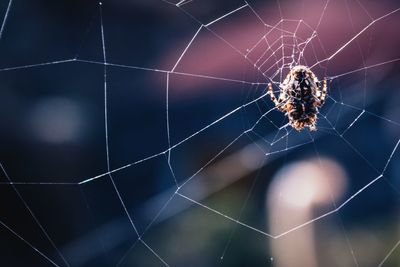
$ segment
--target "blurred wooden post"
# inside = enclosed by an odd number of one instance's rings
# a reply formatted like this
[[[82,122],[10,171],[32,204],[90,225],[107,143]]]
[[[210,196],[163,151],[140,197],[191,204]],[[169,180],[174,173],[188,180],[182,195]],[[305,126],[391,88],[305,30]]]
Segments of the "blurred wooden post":
[[[334,209],[336,200],[344,193],[346,185],[346,177],[342,168],[333,161],[325,159],[318,158],[316,159],[299,162],[286,166],[276,174],[270,187],[266,197],[269,222],[269,228],[268,232],[276,236],[285,233],[293,228],[311,220],[320,214],[313,214],[313,209],[317,206],[323,207],[323,206]],[[317,254],[314,234],[314,224],[312,223],[283,235],[276,239],[271,239],[271,246],[273,257],[274,266],[281,267],[318,267]]]

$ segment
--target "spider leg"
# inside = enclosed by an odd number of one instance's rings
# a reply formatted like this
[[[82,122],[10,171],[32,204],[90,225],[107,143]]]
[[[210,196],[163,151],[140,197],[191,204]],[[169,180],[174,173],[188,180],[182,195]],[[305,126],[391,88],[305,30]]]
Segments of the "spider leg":
[[[320,105],[323,105],[325,101],[327,93],[327,80],[326,77],[323,81],[323,85],[322,92],[319,98],[320,102]]]
[[[268,85],[268,90],[267,94],[269,94],[271,98],[271,99],[274,103],[275,105],[279,107],[280,105],[280,103],[275,96],[273,90],[272,85],[270,82]]]

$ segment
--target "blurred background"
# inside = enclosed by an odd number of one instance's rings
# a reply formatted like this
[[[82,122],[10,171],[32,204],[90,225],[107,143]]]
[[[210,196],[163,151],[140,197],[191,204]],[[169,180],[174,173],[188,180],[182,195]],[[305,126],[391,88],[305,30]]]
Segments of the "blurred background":
[[[398,145],[400,134],[399,81],[399,5],[397,1],[285,1],[212,1],[134,0],[102,1],[101,10],[98,1],[14,1],[0,0],[0,22],[8,13],[0,38],[0,266],[278,266],[400,266],[400,155]],[[272,81],[277,85],[287,73],[293,58],[299,63],[311,66],[318,77],[328,79],[328,100],[321,109],[316,132],[291,130],[282,113],[274,110],[272,101],[265,96],[267,84]],[[105,109],[107,114],[109,158],[106,151]],[[103,62],[102,26],[107,63],[105,70]],[[107,93],[104,89],[104,69],[107,75]]]

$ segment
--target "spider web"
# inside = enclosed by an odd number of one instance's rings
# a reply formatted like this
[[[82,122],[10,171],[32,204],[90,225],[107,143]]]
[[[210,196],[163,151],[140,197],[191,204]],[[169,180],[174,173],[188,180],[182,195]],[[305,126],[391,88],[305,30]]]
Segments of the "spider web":
[[[328,254],[329,246],[337,242],[343,261],[335,261],[332,266],[397,266],[400,241],[397,233],[399,190],[398,172],[399,120],[396,99],[398,78],[394,69],[400,62],[395,29],[399,19],[400,9],[391,2],[372,4],[346,1],[304,2],[292,5],[285,1],[268,4],[251,1],[231,1],[218,4],[198,1],[156,1],[136,4],[153,16],[130,19],[137,11],[131,6],[122,11],[113,3],[70,4],[75,15],[41,21],[32,19],[30,26],[19,26],[30,5],[11,0],[1,5],[4,14],[0,30],[1,56],[0,79],[4,88],[1,98],[5,108],[1,118],[3,132],[0,188],[4,197],[0,217],[2,229],[1,249],[5,264],[18,266],[33,262],[38,266],[186,266],[190,264],[197,266],[278,264],[269,248],[275,242],[286,240],[315,226],[321,235],[317,239],[320,262],[337,256]],[[311,217],[286,224],[283,211],[277,218],[270,218],[265,202],[274,172],[294,161],[313,157],[335,159],[343,165],[349,177],[347,193],[337,201],[332,197],[327,205],[314,209]],[[308,65],[318,77],[328,81],[328,99],[320,110],[316,132],[293,130],[282,113],[275,108],[266,91],[267,84],[272,82],[277,95],[280,83],[293,66]],[[75,17],[81,24],[70,31],[60,32]],[[268,227],[267,220],[276,220],[280,226],[277,232]],[[370,236],[370,247],[356,235]],[[177,30],[183,33],[179,38],[167,35]],[[27,40],[17,32],[31,32]],[[49,42],[39,39],[52,34]]]

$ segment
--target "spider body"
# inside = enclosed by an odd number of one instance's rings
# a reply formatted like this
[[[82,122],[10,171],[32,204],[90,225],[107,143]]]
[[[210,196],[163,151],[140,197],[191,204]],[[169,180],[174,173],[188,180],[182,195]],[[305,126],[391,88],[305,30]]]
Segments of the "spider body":
[[[299,131],[306,127],[307,127],[311,130],[316,130],[316,125],[318,109],[320,107],[324,104],[327,93],[327,82],[325,78],[322,86],[315,74],[307,67],[302,65],[297,65],[291,69],[285,79],[280,85],[280,93],[278,99],[275,97],[271,83],[268,84],[268,93],[275,104],[277,109],[285,113],[289,120],[289,124],[297,130]]]

